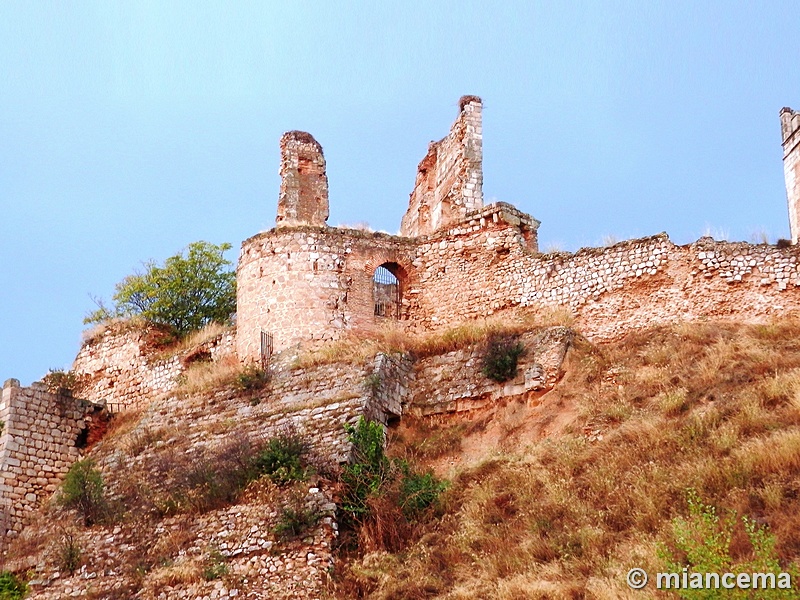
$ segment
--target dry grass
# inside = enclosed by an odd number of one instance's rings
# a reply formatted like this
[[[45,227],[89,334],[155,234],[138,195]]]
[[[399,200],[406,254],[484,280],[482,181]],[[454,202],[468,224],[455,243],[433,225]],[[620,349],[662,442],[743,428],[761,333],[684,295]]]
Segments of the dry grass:
[[[418,541],[401,555],[366,556],[343,567],[339,597],[392,598],[625,598],[630,594],[623,579],[629,567],[640,566],[652,572],[663,566],[656,552],[657,544],[671,544],[671,519],[687,514],[686,489],[695,488],[704,502],[766,524],[776,539],[778,556],[784,566],[800,563],[800,504],[796,500],[800,491],[800,323],[792,319],[753,327],[695,323],[640,332],[600,349],[577,345],[570,360],[570,370],[556,390],[563,397],[577,398],[579,419],[571,431],[556,438],[530,441],[515,452],[462,470],[454,478],[439,518],[416,532]],[[407,440],[419,458],[438,456],[438,450],[426,452],[426,438],[435,449],[457,424],[450,422],[444,428],[428,427],[421,439]],[[734,560],[747,558],[751,550],[740,521],[730,551]],[[602,430],[601,441],[583,433],[587,426]]]
[[[190,364],[184,372],[176,393],[180,397],[185,397],[202,394],[232,385],[242,371],[242,366],[236,357],[231,355],[222,357],[219,361],[211,362],[198,361]]]
[[[504,313],[487,318],[470,321],[451,328],[425,333],[410,332],[402,323],[388,323],[377,329],[369,337],[349,336],[316,349],[301,353],[293,365],[294,368],[305,368],[338,362],[353,364],[362,364],[380,352],[399,352],[410,353],[420,358],[449,352],[482,343],[494,335],[514,335],[544,327],[557,326],[571,326],[574,320],[568,309],[554,308],[516,314]]]

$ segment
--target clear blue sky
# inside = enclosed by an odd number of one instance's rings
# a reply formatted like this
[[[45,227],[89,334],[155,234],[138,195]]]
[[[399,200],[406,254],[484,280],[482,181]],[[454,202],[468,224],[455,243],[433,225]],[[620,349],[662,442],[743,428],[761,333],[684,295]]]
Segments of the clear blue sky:
[[[428,141],[444,136],[456,115],[459,95],[476,93],[484,99],[484,199],[509,201],[541,220],[540,245],[572,250],[613,236],[620,239],[667,231],[674,241],[687,244],[709,230],[745,241],[762,229],[773,239],[789,236],[778,117],[781,106],[800,107],[800,15],[794,2],[741,3],[675,2],[530,3],[448,2],[393,3],[223,2],[5,2],[0,7],[0,379],[17,376],[25,385],[53,368],[68,368],[79,346],[83,315],[93,308],[89,293],[109,298],[116,282],[148,259],[162,260],[195,240],[232,243],[234,261],[242,240],[274,224],[278,190],[278,140],[283,130],[309,130],[323,145],[328,165],[332,225],[367,221],[373,228],[396,232]]]

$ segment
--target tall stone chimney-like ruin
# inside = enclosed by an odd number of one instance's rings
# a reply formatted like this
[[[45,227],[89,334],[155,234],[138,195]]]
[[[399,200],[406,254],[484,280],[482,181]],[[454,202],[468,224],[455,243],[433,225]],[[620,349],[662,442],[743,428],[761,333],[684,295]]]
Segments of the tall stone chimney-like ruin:
[[[784,106],[780,111],[781,129],[782,137],[784,172],[789,214],[791,241],[796,244],[800,235],[800,113]]]
[[[290,131],[283,134],[280,140],[281,160],[279,173],[281,180],[276,222],[277,227],[304,226],[326,227],[329,214],[328,183],[326,172],[326,165],[321,146],[310,133],[298,131]]]

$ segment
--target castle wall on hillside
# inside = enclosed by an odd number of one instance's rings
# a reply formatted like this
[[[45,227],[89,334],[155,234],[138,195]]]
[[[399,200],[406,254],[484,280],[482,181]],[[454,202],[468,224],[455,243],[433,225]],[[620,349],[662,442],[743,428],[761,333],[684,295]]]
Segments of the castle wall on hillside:
[[[113,325],[101,334],[85,342],[74,360],[72,370],[87,379],[80,391],[82,396],[96,403],[103,404],[112,413],[140,408],[159,396],[174,391],[186,367],[187,358],[190,354],[196,357],[198,353],[205,353],[208,360],[217,360],[235,353],[235,336],[233,332],[226,333],[182,354],[164,357],[152,343],[157,331],[148,327],[128,327],[123,324]]]
[[[10,379],[4,383],[0,404],[0,421],[4,422],[0,441],[0,526],[2,530],[0,547],[6,542],[7,537],[17,535],[22,529],[29,515],[56,490],[69,468],[80,456],[80,448],[86,444],[94,420],[102,418],[101,408],[90,403],[68,396],[50,393],[40,383],[26,388],[20,387],[18,380]]]
[[[483,207],[482,142],[482,100],[476,96],[463,96],[459,102],[459,114],[448,135],[440,141],[430,143],[427,154],[419,164],[414,189],[410,196],[409,207],[401,222],[400,235],[411,237],[428,235],[441,228],[464,219],[468,214]]]

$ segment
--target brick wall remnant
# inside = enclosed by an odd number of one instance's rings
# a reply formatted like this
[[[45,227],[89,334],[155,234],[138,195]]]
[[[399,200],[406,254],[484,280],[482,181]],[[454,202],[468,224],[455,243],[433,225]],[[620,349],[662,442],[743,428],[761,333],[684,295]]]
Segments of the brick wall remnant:
[[[325,227],[329,215],[328,192],[328,184],[325,161],[321,145],[309,133],[298,131],[290,131],[282,135],[280,142],[281,157],[280,172],[281,182],[276,223],[278,227],[304,225],[318,227]]]
[[[463,96],[459,102],[460,112],[448,135],[440,141],[430,143],[426,155],[419,165],[414,189],[410,196],[409,207],[401,222],[400,235],[412,237],[427,235],[453,222],[461,220],[469,213],[483,207],[482,140],[482,100],[476,96]]]
[[[800,113],[785,106],[780,113],[782,140],[785,183],[787,195],[790,229],[792,243],[796,244],[800,235]]]
[[[49,393],[41,382],[26,388],[21,387],[18,380],[9,379],[4,384],[0,398],[0,419],[4,424],[0,438],[0,546],[4,546],[8,538],[18,534],[34,510],[55,491],[69,468],[80,456],[80,450],[88,437],[93,422],[106,418],[102,408],[89,402],[66,395]]]

